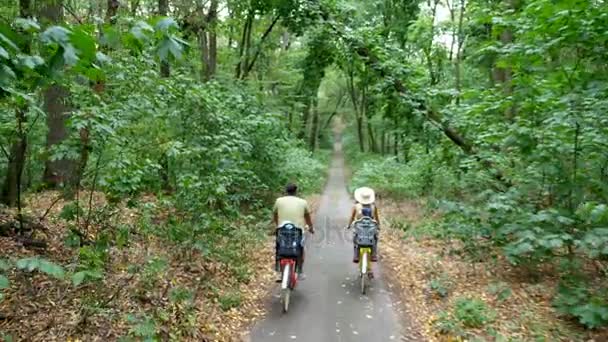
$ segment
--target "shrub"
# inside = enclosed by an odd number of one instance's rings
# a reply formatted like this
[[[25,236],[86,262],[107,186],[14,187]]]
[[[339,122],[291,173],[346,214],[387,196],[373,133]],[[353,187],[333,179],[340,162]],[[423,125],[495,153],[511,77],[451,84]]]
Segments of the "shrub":
[[[487,306],[484,301],[476,298],[457,298],[454,303],[454,316],[464,327],[473,328],[480,328],[493,321],[495,315]]]

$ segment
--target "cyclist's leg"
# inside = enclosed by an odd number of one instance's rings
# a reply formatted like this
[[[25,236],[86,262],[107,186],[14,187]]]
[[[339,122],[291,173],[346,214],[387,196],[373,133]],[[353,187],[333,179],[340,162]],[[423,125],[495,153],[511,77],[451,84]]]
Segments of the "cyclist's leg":
[[[359,261],[359,254],[358,247],[356,241],[356,234],[354,234],[353,239],[353,248],[354,252],[353,257],[353,261],[354,263],[358,263]]]
[[[304,246],[305,240],[303,236],[302,239],[300,243],[300,255],[297,262],[297,266],[296,269],[298,274],[302,274],[303,270],[303,266],[305,257],[305,250]]]
[[[302,274],[303,272],[303,267],[305,256],[305,252],[303,247],[302,246],[300,257],[298,258],[297,267],[297,272],[298,274]]]
[[[372,255],[371,257],[372,261],[377,261],[378,242],[378,235],[376,235],[374,241],[374,243],[372,249]]]
[[[275,241],[275,270],[278,272],[280,272],[280,268],[278,254],[278,241]]]

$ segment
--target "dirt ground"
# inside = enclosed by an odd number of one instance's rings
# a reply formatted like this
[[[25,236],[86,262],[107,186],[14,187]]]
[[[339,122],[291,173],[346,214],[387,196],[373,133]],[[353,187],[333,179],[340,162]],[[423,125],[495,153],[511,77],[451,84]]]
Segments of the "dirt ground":
[[[414,232],[423,225],[429,226],[437,217],[424,211],[424,203],[409,201],[396,202],[384,199],[379,205],[382,211],[384,231],[381,240],[381,260],[386,274],[390,274],[391,282],[399,292],[411,317],[416,317],[419,325],[429,341],[608,341],[607,330],[588,332],[573,322],[559,316],[551,304],[557,281],[549,272],[532,281],[530,275],[522,270],[511,267],[509,263],[499,258],[480,262],[471,262],[458,255],[459,243],[435,239]],[[454,304],[463,300],[481,300],[484,304],[480,314],[488,320],[476,327],[465,326],[454,317]]]

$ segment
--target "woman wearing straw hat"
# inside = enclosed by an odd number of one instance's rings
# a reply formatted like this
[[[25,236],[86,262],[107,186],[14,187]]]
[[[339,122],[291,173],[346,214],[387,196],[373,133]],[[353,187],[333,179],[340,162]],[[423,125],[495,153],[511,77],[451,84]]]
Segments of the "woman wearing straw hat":
[[[378,210],[375,204],[375,194],[374,190],[368,187],[359,187],[354,192],[355,204],[352,209],[351,216],[348,227],[356,220],[358,220],[364,217],[369,217],[376,221],[379,225],[380,220],[379,219]],[[377,245],[378,237],[376,236],[375,242],[372,251],[372,261],[377,261]],[[356,244],[354,247],[354,253],[353,262],[358,264],[359,254]]]

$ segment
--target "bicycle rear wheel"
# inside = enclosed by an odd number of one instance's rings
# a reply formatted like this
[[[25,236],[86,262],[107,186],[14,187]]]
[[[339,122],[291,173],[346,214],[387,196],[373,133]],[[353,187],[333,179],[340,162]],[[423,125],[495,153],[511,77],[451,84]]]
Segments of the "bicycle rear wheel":
[[[288,289],[283,289],[282,300],[283,308],[282,306],[283,312],[283,313],[287,313],[289,308],[290,301],[290,297],[291,289],[287,288]]]
[[[284,314],[288,311],[290,299],[290,294],[291,290],[290,286],[291,266],[292,265],[288,264],[284,267],[282,276],[281,297],[282,307]]]
[[[367,251],[364,251],[361,256],[361,270],[360,281],[361,293],[364,294],[366,293],[367,283],[367,275],[368,269],[367,271],[368,265],[368,255]]]

